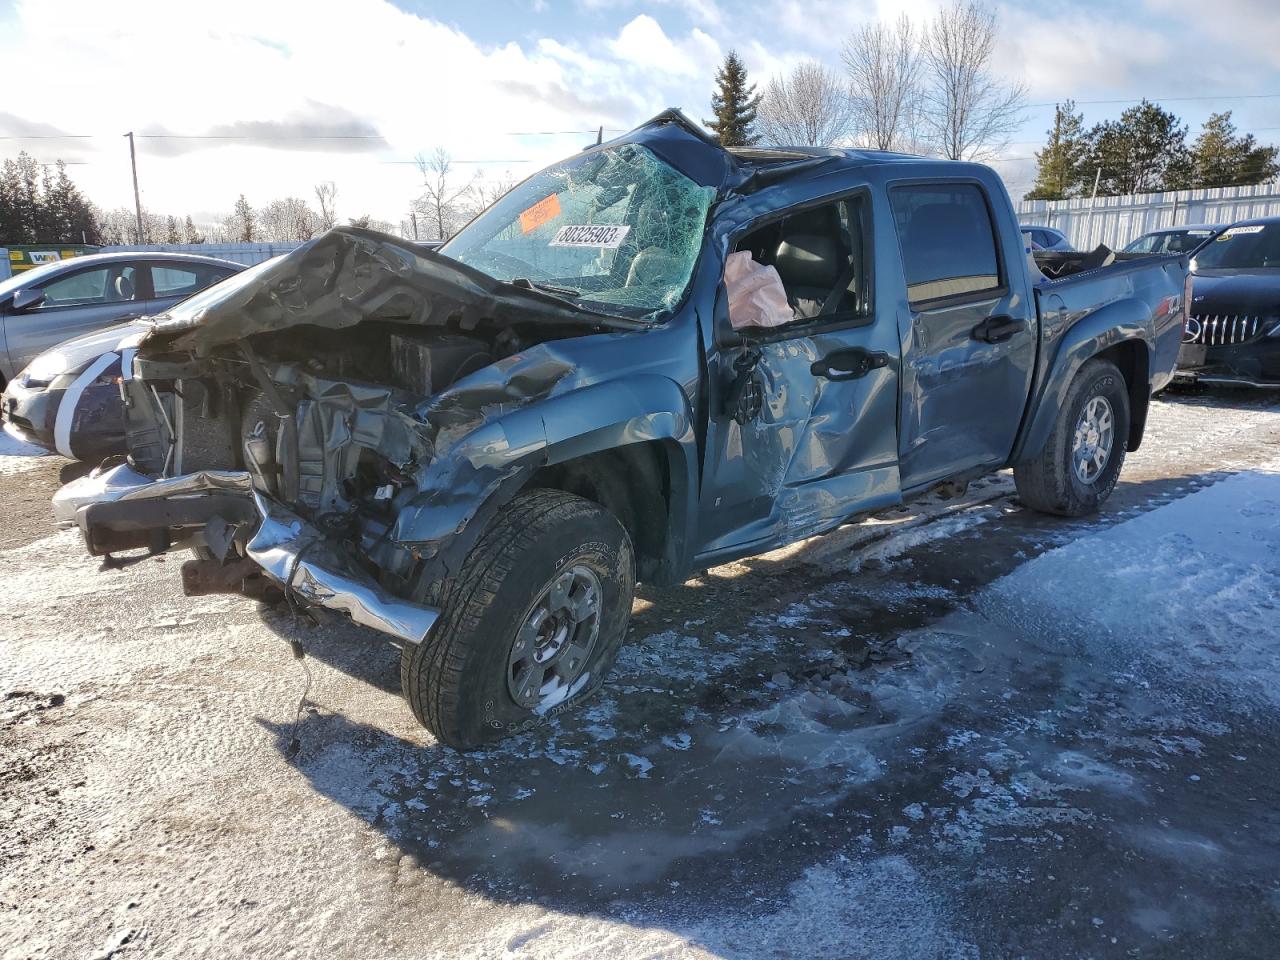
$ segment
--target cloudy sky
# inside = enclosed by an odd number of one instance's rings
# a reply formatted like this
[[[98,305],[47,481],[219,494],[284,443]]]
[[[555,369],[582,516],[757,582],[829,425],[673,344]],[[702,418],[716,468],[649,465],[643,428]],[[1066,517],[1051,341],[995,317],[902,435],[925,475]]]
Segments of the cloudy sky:
[[[592,141],[594,128],[621,131],[671,105],[704,119],[714,70],[728,48],[736,48],[759,83],[807,57],[838,65],[841,42],[860,23],[905,12],[923,19],[938,6],[933,0],[565,0],[345,0],[0,0],[0,55],[7,94],[0,102],[0,158],[25,149],[44,162],[61,157],[90,198],[103,207],[132,206],[126,130],[136,131],[144,207],[159,213],[194,214],[197,221],[221,218],[242,191],[256,206],[289,194],[310,198],[313,184],[332,179],[338,186],[338,214],[400,221],[418,190],[413,156],[444,146],[459,163],[458,169],[519,177]],[[1032,155],[1051,119],[1053,101],[1075,97],[1090,123],[1113,116],[1141,95],[1159,99],[1195,126],[1212,110],[1232,109],[1239,124],[1268,142],[1280,139],[1280,21],[1270,0],[1134,0],[1126,3],[1027,0],[995,4],[1002,19],[998,69],[1028,85],[1030,109],[998,167],[1016,191],[1033,179]]]

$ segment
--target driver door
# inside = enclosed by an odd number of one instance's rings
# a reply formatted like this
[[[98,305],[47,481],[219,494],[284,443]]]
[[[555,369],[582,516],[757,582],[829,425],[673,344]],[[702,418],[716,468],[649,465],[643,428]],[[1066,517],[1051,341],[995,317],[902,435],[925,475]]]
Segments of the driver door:
[[[878,316],[874,302],[870,242],[871,200],[864,190],[753,224],[736,242],[736,252],[749,251],[756,265],[776,269],[795,318],[777,327],[733,329],[728,312],[728,293],[722,283],[715,316],[717,349],[709,361],[709,422],[697,552],[700,565],[758,552],[830,529],[852,514],[899,501],[896,434],[899,344],[893,315]],[[759,402],[742,407],[739,383],[748,369]]]

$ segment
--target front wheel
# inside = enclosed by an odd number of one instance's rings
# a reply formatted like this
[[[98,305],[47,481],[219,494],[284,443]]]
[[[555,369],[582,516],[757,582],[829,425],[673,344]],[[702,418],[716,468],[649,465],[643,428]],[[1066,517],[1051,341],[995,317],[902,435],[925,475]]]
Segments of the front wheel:
[[[1107,360],[1093,359],[1084,365],[1073,380],[1048,439],[1039,454],[1013,465],[1017,491],[1024,504],[1038,511],[1063,516],[1082,516],[1096,511],[1113,490],[1124,462],[1130,415],[1127,385],[1118,368]]]
[[[417,719],[445,744],[460,749],[470,749],[530,727],[575,706],[598,689],[617,656],[629,618],[635,582],[633,549],[626,532],[612,515],[597,504],[561,491],[541,489],[524,492],[498,514],[468,555],[456,577],[433,588],[423,584],[418,593],[437,602],[442,615],[426,642],[402,648],[401,687]]]

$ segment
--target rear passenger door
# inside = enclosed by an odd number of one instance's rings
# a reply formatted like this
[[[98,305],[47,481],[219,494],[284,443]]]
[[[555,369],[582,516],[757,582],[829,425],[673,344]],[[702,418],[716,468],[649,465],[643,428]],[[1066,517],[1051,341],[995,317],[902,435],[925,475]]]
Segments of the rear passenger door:
[[[1029,392],[1035,355],[1035,304],[1024,295],[1025,282],[1010,282],[1009,265],[1021,271],[1021,251],[1002,250],[990,199],[980,182],[949,180],[900,184],[889,188],[889,198],[899,242],[907,292],[906,315],[900,323],[903,345],[899,431],[899,457],[903,488],[908,490],[973,469],[1003,465],[1011,453]]]
[[[231,274],[228,270],[209,264],[177,262],[152,262],[146,264],[150,277],[150,297],[142,306],[142,313],[149,314],[163,312],[182,300]]]

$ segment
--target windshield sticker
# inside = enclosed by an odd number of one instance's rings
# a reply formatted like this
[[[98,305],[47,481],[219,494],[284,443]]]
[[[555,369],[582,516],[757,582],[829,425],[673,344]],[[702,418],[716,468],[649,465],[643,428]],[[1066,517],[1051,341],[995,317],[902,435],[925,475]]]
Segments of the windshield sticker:
[[[617,249],[630,231],[630,225],[566,225],[560,228],[550,242],[549,247],[587,247],[609,249]]]
[[[522,232],[528,233],[545,223],[561,215],[561,208],[557,193],[552,193],[520,213],[519,220]]]
[[[1219,242],[1224,241],[1234,236],[1241,235],[1262,233],[1266,225],[1260,224],[1229,228],[1218,239]]]

